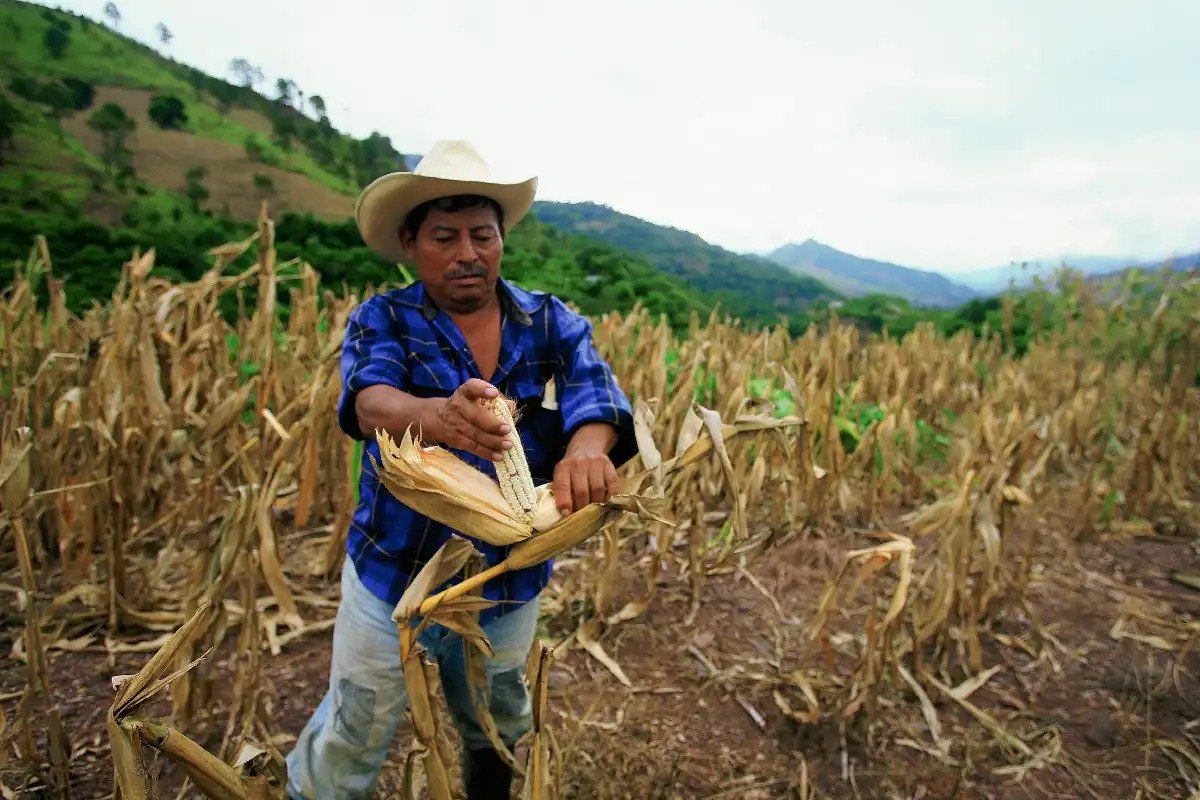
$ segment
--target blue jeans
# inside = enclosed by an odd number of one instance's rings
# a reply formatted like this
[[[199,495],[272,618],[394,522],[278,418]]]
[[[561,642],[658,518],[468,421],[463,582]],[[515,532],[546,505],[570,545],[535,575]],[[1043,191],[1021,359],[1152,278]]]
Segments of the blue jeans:
[[[287,757],[288,778],[287,793],[292,800],[351,800],[370,796],[408,704],[400,658],[397,625],[390,619],[394,608],[372,594],[361,583],[350,559],[346,559],[342,570],[341,599],[335,622],[329,689]],[[539,607],[537,598],[483,626],[495,653],[486,666],[489,679],[489,706],[501,738],[509,747],[533,725],[531,699],[523,678],[525,662],[536,634]],[[491,748],[491,743],[477,721],[468,686],[461,636],[437,624],[425,629],[419,640],[438,667],[444,695],[465,751]]]

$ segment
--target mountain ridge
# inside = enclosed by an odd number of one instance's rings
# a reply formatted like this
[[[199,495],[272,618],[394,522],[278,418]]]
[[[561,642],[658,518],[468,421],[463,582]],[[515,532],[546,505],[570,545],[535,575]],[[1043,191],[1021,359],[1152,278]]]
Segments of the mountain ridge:
[[[780,315],[796,318],[830,301],[841,299],[844,295],[812,277],[795,273],[767,258],[736,253],[709,242],[694,232],[650,222],[603,204],[589,201],[568,203],[546,200],[534,202],[532,213],[543,223],[614,246],[643,258],[668,274],[687,281],[698,289],[718,298],[727,312],[753,321],[774,323]]]
[[[69,311],[79,313],[117,288],[123,263],[134,249],[156,248],[155,274],[177,280],[198,280],[210,266],[209,248],[252,235],[264,203],[273,222],[279,261],[302,258],[314,267],[324,288],[358,290],[409,280],[404,272],[364,247],[353,219],[354,198],[361,186],[378,175],[413,166],[413,158],[399,153],[381,133],[358,140],[337,131],[322,112],[315,122],[293,106],[197,70],[82,15],[15,0],[0,0],[0,28],[9,37],[0,53],[0,255],[0,263],[23,262],[41,233],[53,254],[55,277],[64,281]],[[637,304],[683,330],[694,313],[707,316],[715,302],[633,254],[546,226],[531,217],[509,232],[505,242],[504,274],[527,288],[550,291],[589,315],[629,311]],[[47,30],[60,35],[54,50],[45,44]],[[13,270],[0,277],[3,292]]]
[[[17,0],[0,0],[0,22],[11,35],[0,57],[6,83],[0,87],[0,103],[18,111],[14,136],[0,144],[0,206],[43,214],[98,219],[111,228],[107,240],[116,248],[136,234],[164,243],[181,227],[197,231],[205,222],[254,221],[265,201],[274,217],[289,212],[335,221],[326,227],[302,218],[278,230],[304,231],[317,270],[327,270],[331,281],[376,282],[396,268],[364,256],[349,219],[358,188],[383,172],[414,169],[421,156],[399,152],[385,135],[374,132],[361,141],[335,130],[310,92],[309,101],[319,119],[308,117],[299,87],[281,78],[280,98],[272,99],[248,77],[241,86],[207,74],[85,16]],[[826,311],[830,302],[861,294],[912,295],[896,279],[915,280],[924,287],[915,302],[926,304],[941,291],[944,305],[956,305],[979,295],[954,296],[954,276],[853,256],[811,239],[772,251],[777,257],[789,247],[808,252],[815,276],[779,263],[769,255],[738,253],[709,242],[696,232],[650,222],[599,203],[563,203],[540,199],[533,209],[551,231],[523,224],[514,229],[507,262],[535,282],[550,283],[592,311],[627,309],[635,303],[668,311],[675,323],[692,310],[705,314],[715,305],[750,324],[775,324],[784,316],[793,330]],[[127,163],[107,163],[101,131],[89,122],[109,105],[123,108],[132,126]],[[87,93],[68,108],[49,107],[38,86],[70,81]],[[74,285],[104,293],[107,289],[87,276],[101,272],[98,246],[91,255],[78,254]],[[0,255],[17,258],[32,238],[11,224],[0,224]],[[186,117],[167,126],[152,118],[156,103],[173,100]],[[59,26],[67,40],[61,53],[49,52],[43,34],[48,26]],[[172,242],[181,264],[189,263],[181,244],[202,246],[194,235]],[[102,241],[99,232],[80,229],[80,235]],[[78,244],[67,235],[51,246]],[[836,283],[852,283],[852,293],[836,289]],[[191,175],[199,167],[207,167],[207,175]],[[122,186],[124,167],[133,177]]]
[[[938,272],[903,266],[892,263],[850,254],[808,237],[804,242],[786,244],[770,252],[766,257],[783,266],[821,281],[851,297],[856,297],[880,293],[901,297],[917,305],[940,307],[959,305],[976,297],[976,292]]]
[[[9,212],[0,222],[0,260],[20,259],[32,244],[34,230],[56,234],[51,246],[62,253],[60,274],[70,279],[69,301],[82,309],[90,297],[107,295],[115,282],[118,254],[131,240],[152,241],[164,255],[163,268],[189,277],[203,263],[194,253],[222,243],[209,237],[243,234],[266,204],[281,236],[301,236],[308,255],[324,281],[360,287],[397,274],[396,268],[371,255],[353,235],[353,201],[360,188],[383,173],[414,168],[419,156],[399,152],[385,135],[374,132],[361,141],[336,130],[309,90],[307,106],[294,82],[279,78],[279,98],[272,98],[247,58],[230,63],[238,85],[167,57],[162,52],[84,15],[17,0],[0,0],[0,27],[9,37],[0,59],[0,207]],[[773,264],[789,288],[761,303],[762,287],[744,282],[701,293],[692,282],[621,248],[542,224],[532,216],[508,233],[504,268],[533,288],[551,289],[589,314],[628,310],[638,303],[654,314],[665,313],[673,326],[686,325],[691,312],[705,316],[718,306],[749,324],[778,324],[779,314],[807,306],[799,300],[829,293],[822,286],[797,280]],[[60,36],[55,49],[46,45],[48,30]],[[303,113],[310,105],[319,118],[315,120]]]
[[[1182,271],[1200,266],[1200,250],[1193,252],[1164,257],[1153,257],[1147,258],[1092,255],[1063,256],[1058,258],[1034,259],[971,272],[953,273],[951,278],[983,294],[988,295],[1005,292],[1012,284],[1018,289],[1032,288],[1036,277],[1045,282],[1051,280],[1057,271],[1064,267],[1079,271],[1090,277],[1100,277],[1118,274],[1132,268],[1153,271],[1166,268],[1177,271]]]

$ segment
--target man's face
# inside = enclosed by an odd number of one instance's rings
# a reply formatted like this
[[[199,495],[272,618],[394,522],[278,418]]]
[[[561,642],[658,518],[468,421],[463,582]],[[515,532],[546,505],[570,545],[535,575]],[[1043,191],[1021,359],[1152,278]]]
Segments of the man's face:
[[[433,208],[422,223],[415,240],[403,230],[402,239],[408,260],[416,265],[418,276],[436,303],[449,312],[466,313],[483,308],[494,295],[503,248],[503,244],[495,211],[491,207],[463,209],[453,213]]]

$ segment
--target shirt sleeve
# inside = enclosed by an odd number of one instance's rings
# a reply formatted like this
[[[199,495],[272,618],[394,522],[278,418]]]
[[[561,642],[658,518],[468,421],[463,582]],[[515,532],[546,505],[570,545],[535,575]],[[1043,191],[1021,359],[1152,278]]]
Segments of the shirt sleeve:
[[[383,384],[407,391],[408,374],[405,350],[395,331],[395,324],[385,299],[375,296],[363,302],[350,315],[342,348],[341,363],[342,390],[338,406],[338,420],[340,428],[349,436],[360,441],[367,438],[359,428],[354,402],[359,392],[371,385]]]
[[[592,324],[584,317],[574,312],[556,298],[551,299],[558,329],[559,404],[563,418],[565,441],[569,440],[580,427],[589,423],[601,422],[613,425],[617,429],[618,439],[608,456],[615,466],[620,467],[637,453],[631,403],[619,385],[611,368],[596,349],[592,337]]]

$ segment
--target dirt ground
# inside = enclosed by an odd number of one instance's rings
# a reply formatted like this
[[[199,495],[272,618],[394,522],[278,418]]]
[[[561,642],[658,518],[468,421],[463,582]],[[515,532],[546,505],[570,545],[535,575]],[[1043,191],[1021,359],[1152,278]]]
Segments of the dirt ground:
[[[193,166],[208,168],[204,183],[211,195],[205,206],[219,212],[227,202],[230,216],[236,219],[255,219],[259,215],[262,199],[267,199],[273,215],[286,211],[309,212],[321,217],[340,220],[352,215],[354,199],[328,188],[305,176],[276,167],[251,161],[240,144],[201,138],[188,133],[161,129],[150,120],[148,112],[152,92],[119,87],[96,87],[94,109],[108,102],[118,103],[138,124],[127,145],[133,153],[133,165],[138,175],[150,184],[184,195],[186,188],[186,172]],[[63,128],[95,155],[102,150],[100,135],[86,126],[88,111],[63,119]],[[234,116],[236,120],[260,132],[270,130],[270,125],[256,112],[243,110]],[[273,193],[265,194],[254,186],[254,173],[269,175],[274,187]]]
[[[1192,620],[1200,608],[1200,594],[1171,582],[1170,572],[1195,567],[1197,529],[1166,535],[1116,537],[1080,545],[1058,536],[1046,539],[1045,569],[1031,586],[1027,611],[1040,619],[1046,646],[1040,658],[1024,651],[1004,635],[1035,641],[1020,609],[1006,611],[983,641],[983,665],[1002,667],[969,701],[1027,744],[1033,757],[1006,758],[994,735],[960,706],[933,697],[943,735],[953,742],[947,763],[935,756],[919,704],[908,690],[885,690],[866,723],[801,725],[786,718],[754,673],[774,674],[778,656],[798,653],[832,557],[849,548],[873,542],[847,531],[795,541],[747,568],[767,593],[737,572],[709,577],[695,625],[683,626],[691,602],[684,589],[664,587],[644,615],[615,626],[600,641],[631,681],[631,690],[582,648],[570,649],[552,669],[548,707],[564,765],[560,775],[564,797],[603,800],[769,798],[1185,798],[1190,792],[1163,741],[1184,745],[1199,723],[1195,654],[1176,662],[1173,655],[1129,638],[1114,638],[1114,623],[1130,603],[1163,619]],[[72,798],[111,797],[112,775],[104,724],[112,675],[135,672],[149,655],[121,653],[111,665],[103,652],[50,653],[51,683],[74,749]],[[271,695],[271,726],[284,753],[326,689],[331,634],[328,630],[304,636],[264,662],[265,687]],[[0,707],[11,726],[24,679],[22,665],[10,657],[0,671]],[[404,727],[381,777],[379,797],[395,796],[411,733]],[[11,761],[0,774],[18,797],[44,796]],[[210,708],[219,725],[199,725],[195,733],[207,746],[220,738],[226,699],[218,697]],[[544,637],[556,645],[569,633],[569,613],[544,620]],[[623,574],[616,608],[642,589],[639,573]],[[230,684],[235,666],[229,647],[215,659],[219,683]],[[161,797],[175,797],[180,777],[170,766],[162,767]],[[9,609],[0,646],[10,650],[20,617]],[[337,584],[295,574],[294,581],[333,596]],[[556,574],[556,586],[572,580],[570,564]],[[309,617],[333,611],[307,608]],[[951,671],[955,682],[970,677]]]

